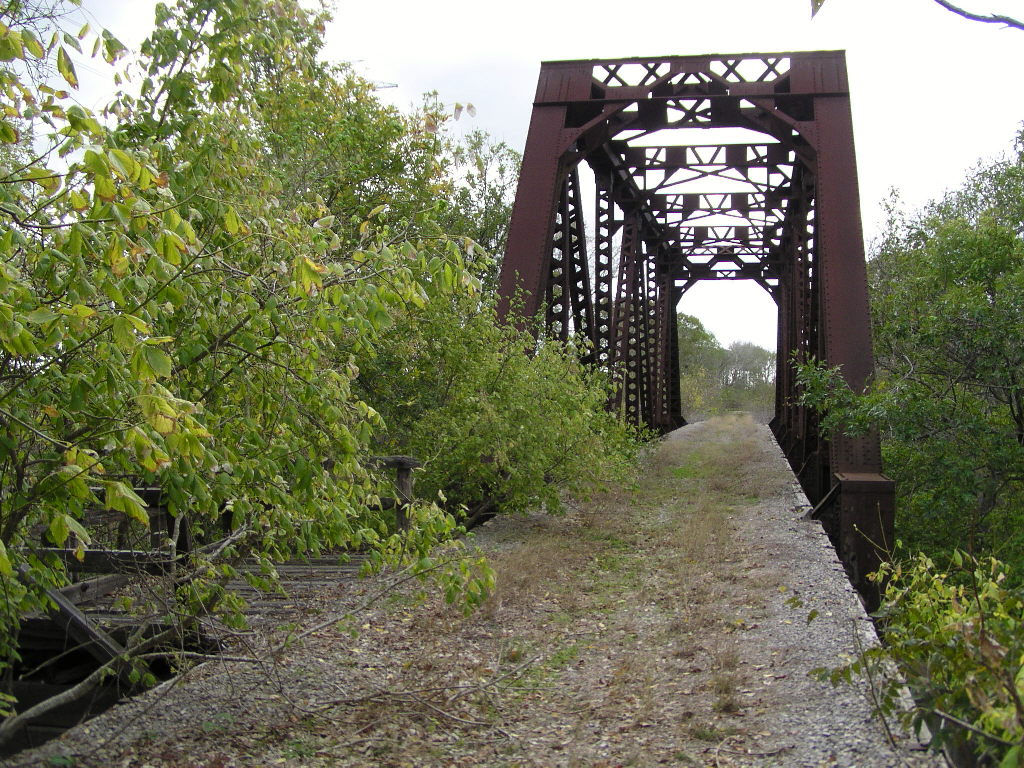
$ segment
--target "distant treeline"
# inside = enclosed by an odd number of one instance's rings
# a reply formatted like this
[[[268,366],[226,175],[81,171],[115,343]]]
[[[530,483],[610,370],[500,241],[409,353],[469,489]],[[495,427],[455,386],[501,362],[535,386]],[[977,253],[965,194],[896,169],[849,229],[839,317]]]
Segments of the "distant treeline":
[[[678,327],[681,389],[683,412],[688,421],[700,420],[712,415],[735,410],[750,411],[758,422],[767,423],[774,411],[775,376],[776,354],[750,342],[735,342],[724,348],[712,333],[706,329],[698,318],[685,314],[678,314]]]

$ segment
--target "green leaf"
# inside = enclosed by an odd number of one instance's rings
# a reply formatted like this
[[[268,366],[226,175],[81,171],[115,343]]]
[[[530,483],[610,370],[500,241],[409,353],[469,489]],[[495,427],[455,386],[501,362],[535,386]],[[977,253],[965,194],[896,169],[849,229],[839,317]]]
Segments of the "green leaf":
[[[97,175],[94,179],[94,186],[96,196],[105,202],[110,202],[116,197],[116,191],[113,180],[109,177],[104,175]]]
[[[84,154],[83,161],[83,166],[94,175],[101,176],[105,176],[109,175],[109,162],[106,156],[92,149],[87,149]]]
[[[122,150],[118,149],[111,149],[108,153],[109,160],[111,165],[118,174],[124,179],[130,181],[137,179],[139,174],[139,168],[138,164],[132,157]]]
[[[131,488],[119,481],[105,481],[105,505],[107,509],[121,512],[130,518],[139,522],[148,528],[150,523],[144,500],[137,495]]]
[[[64,47],[58,48],[57,63],[58,70],[71,87],[77,88],[79,83],[77,77],[74,67]]]
[[[41,307],[25,315],[25,320],[31,323],[39,325],[44,325],[54,320],[58,319],[60,315],[44,307]]]
[[[150,367],[158,377],[166,377],[171,375],[172,369],[172,362],[170,356],[157,346],[150,346],[148,345],[143,348],[146,360]]]
[[[136,342],[133,324],[123,315],[116,317],[113,323],[112,330],[115,342],[123,349],[127,350],[133,347]]]
[[[79,53],[83,53],[80,41],[65,31],[62,36],[64,42],[70,46]]]
[[[1000,763],[1000,768],[1020,768],[1024,754],[1022,752],[1022,746],[1019,744],[1010,748],[1003,757]]]
[[[110,34],[107,30],[103,30],[102,35],[104,46],[104,59],[109,63],[114,63],[126,49],[122,43]]]
[[[13,568],[6,550],[4,543],[0,540],[0,575],[7,577],[13,576]]]
[[[90,535],[83,525],[76,519],[69,515],[65,515],[65,524],[81,543],[85,544],[89,544],[92,540]]]
[[[56,513],[50,518],[48,529],[48,535],[52,543],[57,546],[63,546],[69,534],[69,528],[67,524],[67,516],[62,513]]]

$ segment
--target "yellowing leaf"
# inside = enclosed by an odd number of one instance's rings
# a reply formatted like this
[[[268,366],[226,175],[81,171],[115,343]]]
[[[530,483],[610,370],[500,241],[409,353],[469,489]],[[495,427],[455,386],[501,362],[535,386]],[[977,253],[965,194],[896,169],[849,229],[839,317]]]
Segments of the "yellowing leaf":
[[[62,310],[63,313],[73,317],[83,319],[91,317],[96,314],[96,310],[81,304],[76,304],[68,309]]]
[[[237,234],[241,226],[241,223],[234,208],[229,206],[224,215],[224,224],[225,228],[229,234],[233,235]]]
[[[22,41],[26,49],[37,59],[45,57],[45,50],[40,42],[30,30],[24,29],[21,32]]]
[[[70,200],[72,205],[75,210],[82,211],[88,208],[89,204],[85,197],[78,190],[73,190],[70,194]]]
[[[25,171],[24,178],[37,184],[48,192],[55,192],[60,185],[61,181],[61,177],[48,169],[41,167],[33,167]]]
[[[71,87],[77,88],[79,84],[75,70],[71,61],[65,49],[61,46],[58,50],[57,61],[58,70]]]
[[[24,59],[24,47],[20,33],[5,28],[3,33],[0,37],[0,60],[7,61],[11,61],[15,59]]]
[[[123,276],[128,270],[129,263],[124,251],[120,237],[115,236],[112,239],[106,255],[112,272],[118,277]]]
[[[141,319],[133,315],[126,314],[122,316],[129,321],[137,331],[144,334],[148,334],[150,331],[148,324]]]
[[[320,275],[326,268],[322,265],[317,264],[307,257],[297,257],[295,261],[294,278],[302,287],[303,291],[307,294],[311,292],[313,286],[319,287],[323,284]]]
[[[103,175],[97,175],[94,180],[95,195],[105,202],[110,202],[116,197],[116,190],[113,181],[110,177]]]
[[[0,141],[8,144],[17,143],[20,139],[20,134],[11,124],[5,121],[0,121]]]

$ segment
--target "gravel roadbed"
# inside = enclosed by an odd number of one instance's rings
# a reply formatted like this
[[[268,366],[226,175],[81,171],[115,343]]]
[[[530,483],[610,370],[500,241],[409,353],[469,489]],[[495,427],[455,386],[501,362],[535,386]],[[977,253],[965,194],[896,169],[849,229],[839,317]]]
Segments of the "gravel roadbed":
[[[634,487],[605,492],[586,502],[573,502],[565,514],[497,518],[471,537],[493,564],[499,580],[495,596],[468,618],[417,582],[406,582],[352,618],[334,622],[386,585],[387,575],[294,594],[293,626],[261,626],[231,651],[251,661],[212,661],[86,722],[53,742],[7,761],[10,766],[310,766],[850,766],[945,765],[899,731],[891,742],[872,708],[866,685],[834,687],[811,674],[813,669],[836,667],[878,638],[819,524],[804,518],[808,505],[767,428],[737,418],[696,423],[670,434],[652,450]],[[315,625],[320,628],[282,649],[284,637]]]

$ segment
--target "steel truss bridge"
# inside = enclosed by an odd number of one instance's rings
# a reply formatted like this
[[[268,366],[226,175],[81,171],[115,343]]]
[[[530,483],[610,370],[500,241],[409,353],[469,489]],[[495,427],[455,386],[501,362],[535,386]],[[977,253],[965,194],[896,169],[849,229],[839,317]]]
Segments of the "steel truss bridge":
[[[663,432],[685,424],[680,399],[676,307],[683,293],[701,280],[754,280],[779,307],[775,415],[770,425],[793,470],[831,536],[856,586],[873,602],[877,595],[864,577],[877,566],[893,536],[893,483],[882,475],[878,435],[824,437],[814,412],[800,405],[793,362],[814,359],[838,367],[853,390],[862,390],[873,368],[865,265],[845,55],[839,51],[546,62],[541,68],[500,282],[503,314],[513,306],[527,318],[543,311],[547,336],[560,339],[581,338],[588,342],[588,359],[622,377],[614,405],[635,422]]]

